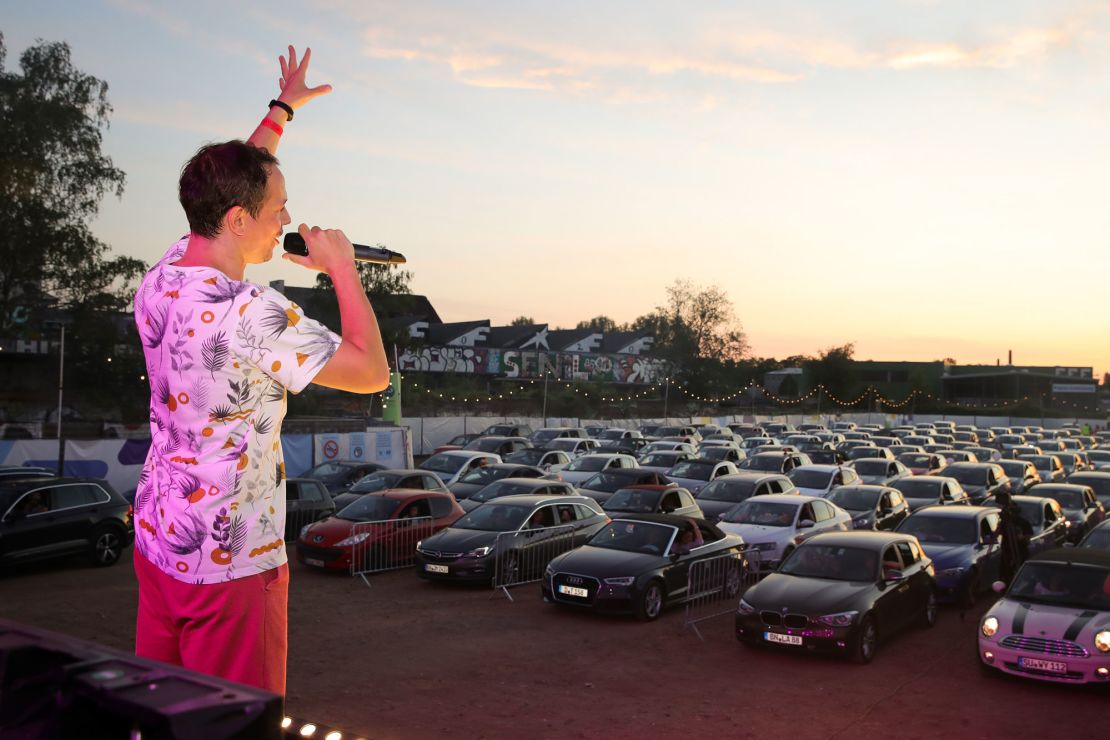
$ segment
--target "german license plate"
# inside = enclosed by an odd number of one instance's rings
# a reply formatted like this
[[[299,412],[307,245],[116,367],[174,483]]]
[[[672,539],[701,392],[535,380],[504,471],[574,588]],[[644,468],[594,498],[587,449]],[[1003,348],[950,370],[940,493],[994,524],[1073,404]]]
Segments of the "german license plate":
[[[588,598],[589,594],[587,589],[560,584],[557,588],[558,592],[566,595],[584,598]]]
[[[1019,663],[1022,667],[1057,674],[1066,674],[1068,670],[1066,663],[1054,661],[1050,661],[1024,657],[1019,657]]]
[[[305,563],[308,565],[318,567],[324,567],[326,563],[322,560],[310,558],[305,558]]]
[[[769,642],[788,645],[799,646],[803,645],[803,640],[801,636],[783,634],[771,632],[765,632],[764,635],[765,640]]]
[[[435,573],[445,574],[449,573],[449,569],[447,565],[429,564],[425,564],[425,571]]]

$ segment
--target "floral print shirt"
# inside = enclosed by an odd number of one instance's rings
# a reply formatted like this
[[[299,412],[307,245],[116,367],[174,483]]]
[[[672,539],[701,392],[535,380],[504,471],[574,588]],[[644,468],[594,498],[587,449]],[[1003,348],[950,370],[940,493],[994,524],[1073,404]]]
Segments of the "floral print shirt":
[[[285,512],[285,476],[279,429],[286,410],[286,391],[298,392],[308,385],[339,347],[340,338],[274,289],[232,279],[212,267],[175,267],[189,242],[186,235],[146,274],[134,299],[135,318],[143,345],[151,391],[150,414],[152,442],[133,502],[137,552],[175,579],[196,584],[216,583],[260,573],[288,562],[284,542]]]

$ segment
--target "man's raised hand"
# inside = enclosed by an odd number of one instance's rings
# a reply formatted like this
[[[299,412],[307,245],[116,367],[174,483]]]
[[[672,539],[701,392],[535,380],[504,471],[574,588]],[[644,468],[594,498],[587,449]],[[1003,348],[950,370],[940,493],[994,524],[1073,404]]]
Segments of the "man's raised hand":
[[[311,49],[306,47],[303,57],[298,61],[295,49],[291,44],[288,48],[288,58],[284,55],[279,57],[281,69],[281,77],[279,81],[281,92],[278,99],[296,109],[312,99],[329,92],[333,89],[329,83],[309,88],[305,80],[311,56]]]

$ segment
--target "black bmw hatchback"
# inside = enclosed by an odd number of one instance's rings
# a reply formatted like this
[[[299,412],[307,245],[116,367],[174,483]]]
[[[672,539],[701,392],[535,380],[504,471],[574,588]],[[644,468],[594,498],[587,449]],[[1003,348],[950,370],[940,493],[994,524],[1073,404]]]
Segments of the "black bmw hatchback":
[[[0,483],[0,566],[9,566],[29,561],[84,554],[96,566],[109,566],[119,561],[124,550],[134,539],[131,505],[105,481],[87,478],[53,477]]]

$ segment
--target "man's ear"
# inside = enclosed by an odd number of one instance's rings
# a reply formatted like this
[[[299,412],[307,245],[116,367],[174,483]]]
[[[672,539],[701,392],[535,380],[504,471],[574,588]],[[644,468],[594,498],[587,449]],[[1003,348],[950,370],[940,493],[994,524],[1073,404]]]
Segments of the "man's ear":
[[[226,232],[230,235],[235,236],[241,236],[245,233],[247,216],[249,215],[245,209],[241,206],[236,205],[231,207],[225,214],[224,219],[224,224]]]

